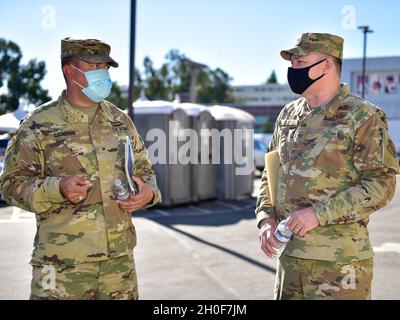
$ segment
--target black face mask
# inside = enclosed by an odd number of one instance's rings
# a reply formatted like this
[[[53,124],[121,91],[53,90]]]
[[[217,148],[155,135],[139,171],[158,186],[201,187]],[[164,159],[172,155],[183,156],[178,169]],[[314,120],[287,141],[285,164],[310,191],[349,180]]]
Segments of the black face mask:
[[[324,74],[319,77],[315,79],[311,79],[309,76],[309,72],[311,68],[321,63],[327,59],[324,59],[310,66],[302,68],[295,68],[289,67],[288,70],[287,76],[289,85],[292,91],[297,94],[301,94],[305,91],[314,83],[323,77],[326,74]]]

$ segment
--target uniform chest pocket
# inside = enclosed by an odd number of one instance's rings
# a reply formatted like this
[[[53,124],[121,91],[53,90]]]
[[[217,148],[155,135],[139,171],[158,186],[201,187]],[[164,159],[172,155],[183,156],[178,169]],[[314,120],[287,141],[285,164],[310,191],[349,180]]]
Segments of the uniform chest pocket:
[[[96,154],[89,135],[76,133],[75,135],[67,135],[61,136],[58,134],[51,135],[49,138],[50,143],[46,145],[45,153],[46,165],[46,170],[50,171],[52,175],[57,176],[72,176],[70,175],[85,176],[90,175],[96,171],[97,163]]]
[[[118,150],[119,148],[119,153],[123,151],[124,153],[125,149],[125,143],[127,135],[129,138],[129,130],[128,126],[127,126],[122,123],[116,122],[118,123],[112,123],[112,129],[113,133],[117,140]]]
[[[302,137],[299,141],[294,148],[298,158],[302,158],[303,162],[305,166],[310,166],[318,160],[322,156],[327,153],[336,156],[337,152],[338,143],[336,139],[339,130],[335,127],[319,127],[317,128],[305,128],[302,133]]]
[[[115,144],[116,157],[115,160],[115,168],[119,169],[123,171],[125,170],[125,144],[127,135],[129,138],[129,127],[124,124],[125,123],[119,122],[113,122],[111,126],[114,138]]]

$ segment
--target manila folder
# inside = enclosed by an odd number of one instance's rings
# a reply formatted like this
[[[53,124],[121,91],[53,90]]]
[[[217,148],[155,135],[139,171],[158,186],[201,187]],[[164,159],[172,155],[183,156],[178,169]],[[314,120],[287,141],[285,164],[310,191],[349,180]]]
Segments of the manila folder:
[[[270,198],[272,206],[275,207],[276,205],[276,196],[277,192],[278,176],[279,172],[280,164],[279,154],[277,150],[272,151],[265,154],[265,163],[268,182],[268,186],[270,194]]]

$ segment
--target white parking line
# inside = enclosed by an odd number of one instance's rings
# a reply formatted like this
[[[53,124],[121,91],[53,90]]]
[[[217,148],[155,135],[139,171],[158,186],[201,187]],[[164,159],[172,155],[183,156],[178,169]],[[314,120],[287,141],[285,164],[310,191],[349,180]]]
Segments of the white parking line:
[[[394,243],[388,242],[373,248],[375,252],[389,252],[400,253],[400,243]]]
[[[153,209],[152,211],[160,214],[161,215],[165,216],[169,216],[172,215],[168,212],[163,210],[157,209]]]
[[[196,210],[200,212],[206,214],[210,214],[214,212],[211,210],[206,209],[198,207],[192,205],[188,207],[191,209]]]
[[[243,208],[244,207],[240,207],[229,203],[227,203],[220,201],[215,201],[216,204],[219,204],[234,210],[242,210]]]

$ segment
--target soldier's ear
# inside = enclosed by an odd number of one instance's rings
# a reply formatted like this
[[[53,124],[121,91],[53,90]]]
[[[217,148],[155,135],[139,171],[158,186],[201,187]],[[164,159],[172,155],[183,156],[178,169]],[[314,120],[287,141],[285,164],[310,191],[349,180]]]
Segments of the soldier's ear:
[[[67,64],[64,64],[62,68],[65,79],[71,80],[71,66],[68,62]]]
[[[334,69],[334,65],[332,60],[329,58],[327,58],[325,62],[323,71],[324,73],[328,73],[332,70]]]

